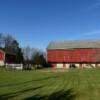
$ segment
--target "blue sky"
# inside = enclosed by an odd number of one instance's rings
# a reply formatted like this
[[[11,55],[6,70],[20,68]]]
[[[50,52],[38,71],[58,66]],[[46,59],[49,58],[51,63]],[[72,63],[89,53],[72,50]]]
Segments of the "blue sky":
[[[59,41],[70,40],[89,39],[100,39],[100,0],[0,0],[0,32],[6,34],[8,33],[14,36],[20,42],[20,46],[24,47],[25,46],[29,45],[32,47],[40,48],[41,49],[45,50],[45,49],[50,41]]]

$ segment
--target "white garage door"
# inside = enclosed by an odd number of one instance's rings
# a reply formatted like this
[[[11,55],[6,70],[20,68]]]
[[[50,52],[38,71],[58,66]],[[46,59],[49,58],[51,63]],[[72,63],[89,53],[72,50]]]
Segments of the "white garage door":
[[[65,67],[68,68],[70,67],[70,64],[65,64]]]
[[[57,68],[63,68],[63,64],[57,64]]]

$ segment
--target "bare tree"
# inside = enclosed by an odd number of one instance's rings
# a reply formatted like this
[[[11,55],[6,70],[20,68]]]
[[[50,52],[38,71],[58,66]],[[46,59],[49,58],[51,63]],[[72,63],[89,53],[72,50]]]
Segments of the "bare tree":
[[[3,40],[5,44],[5,48],[11,48],[13,45],[12,44],[15,39],[9,34],[8,34],[4,36]]]
[[[4,42],[4,37],[3,33],[0,33],[0,46],[1,48],[4,47],[5,43]]]
[[[28,45],[27,47],[24,47],[22,51],[23,51],[23,54],[25,62],[29,63],[32,59],[32,57],[36,54],[37,50],[38,49],[32,48],[31,49]]]

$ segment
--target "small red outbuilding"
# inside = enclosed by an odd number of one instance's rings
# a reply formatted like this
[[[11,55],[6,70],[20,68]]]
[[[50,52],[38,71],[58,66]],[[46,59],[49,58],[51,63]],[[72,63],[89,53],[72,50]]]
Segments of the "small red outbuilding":
[[[5,63],[9,63],[7,64],[14,63],[16,60],[16,54],[12,52],[7,50],[8,51],[5,51],[1,49],[0,50],[0,66],[4,66]]]
[[[2,50],[0,50],[0,66],[4,66],[5,58],[5,52]]]

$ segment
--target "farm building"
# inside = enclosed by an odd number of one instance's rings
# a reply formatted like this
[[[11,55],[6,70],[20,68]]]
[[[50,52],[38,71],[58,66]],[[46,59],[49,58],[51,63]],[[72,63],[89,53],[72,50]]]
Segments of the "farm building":
[[[5,63],[14,63],[16,60],[16,54],[9,51],[0,50],[0,66],[4,66]]]
[[[5,52],[2,50],[0,50],[0,66],[4,66],[5,58]]]
[[[94,67],[99,67],[100,65],[100,40],[96,40],[92,41],[93,40],[89,41],[87,40],[85,41],[70,41],[56,42],[52,42],[48,45],[47,50],[47,61],[53,66],[51,67],[58,68],[65,68],[76,67],[81,68],[79,67],[83,68],[86,67],[90,68],[92,67],[96,68]]]

